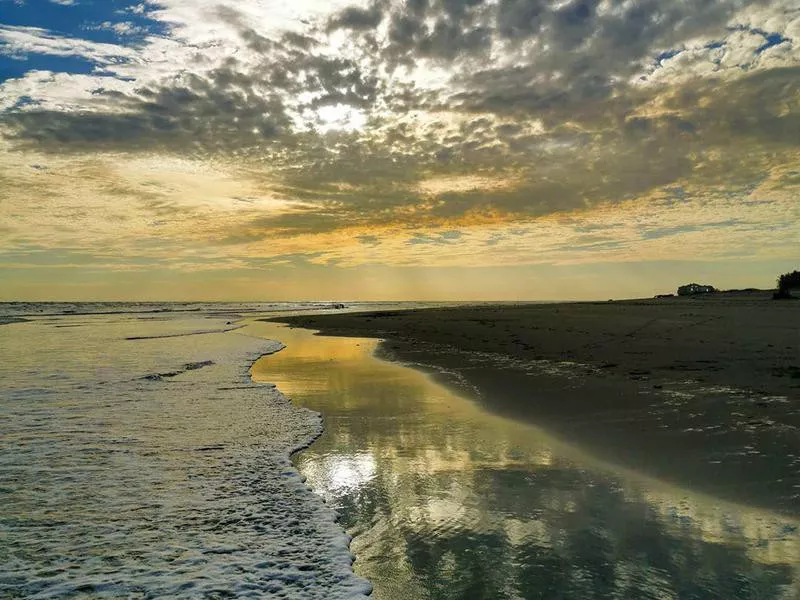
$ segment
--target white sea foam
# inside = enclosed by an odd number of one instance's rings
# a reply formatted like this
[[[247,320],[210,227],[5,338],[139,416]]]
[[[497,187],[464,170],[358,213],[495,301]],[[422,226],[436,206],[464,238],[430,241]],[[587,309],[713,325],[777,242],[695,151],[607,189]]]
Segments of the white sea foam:
[[[348,537],[336,523],[334,514],[303,482],[288,459],[291,452],[307,445],[322,431],[320,414],[292,406],[274,386],[253,384],[247,368],[259,355],[280,349],[280,344],[232,332],[190,335],[186,332],[229,329],[228,321],[197,314],[176,314],[149,319],[127,314],[41,318],[0,327],[0,597],[54,598],[61,597],[196,598],[200,597],[359,598],[369,594],[370,584],[352,574]]]

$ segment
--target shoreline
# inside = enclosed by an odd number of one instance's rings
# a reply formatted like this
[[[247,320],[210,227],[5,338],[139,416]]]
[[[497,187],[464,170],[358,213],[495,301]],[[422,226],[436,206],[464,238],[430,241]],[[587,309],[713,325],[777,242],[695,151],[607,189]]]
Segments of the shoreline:
[[[0,317],[0,325],[6,325],[10,324],[28,322],[30,319],[19,317],[6,316],[4,317]]]
[[[739,297],[642,300],[588,303],[481,306],[339,314],[280,316],[267,319],[319,331],[323,335],[381,338],[378,355],[431,373],[439,381],[474,399],[492,413],[530,422],[603,461],[726,500],[797,516],[800,493],[800,388],[796,334],[800,327],[800,313],[793,304],[775,303],[754,294]]]
[[[254,370],[257,362],[286,350],[287,346],[279,339],[254,337],[258,339],[270,340],[276,342],[278,346],[250,357],[246,362],[246,369],[244,375],[248,385],[263,389],[274,390],[286,404],[296,410],[311,412],[316,420],[316,426],[305,440],[298,442],[287,448],[285,457],[287,465],[305,490],[323,504],[330,517],[330,522],[340,531],[346,553],[349,573],[360,583],[360,589],[354,589],[354,598],[360,597],[367,598],[372,597],[373,583],[369,580],[356,574],[353,566],[357,558],[351,548],[353,538],[340,521],[340,516],[337,511],[329,507],[325,499],[314,491],[298,468],[297,456],[308,449],[325,434],[325,414],[299,405],[274,383],[258,380],[254,375]],[[223,331],[225,333],[245,329],[255,321],[265,321],[270,319],[254,319],[247,317],[237,321],[237,327]],[[249,336],[245,332],[241,335]]]

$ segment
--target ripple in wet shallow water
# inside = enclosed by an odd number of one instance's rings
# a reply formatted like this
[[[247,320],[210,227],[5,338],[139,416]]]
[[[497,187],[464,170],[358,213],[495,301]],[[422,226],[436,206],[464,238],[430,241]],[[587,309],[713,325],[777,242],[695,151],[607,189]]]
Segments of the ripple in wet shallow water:
[[[196,315],[154,320],[117,315],[44,319],[0,327],[0,469],[2,484],[0,491],[0,597],[51,598],[59,597],[198,598],[249,597],[360,598],[371,586],[352,574],[348,539],[334,520],[334,513],[309,491],[287,458],[290,450],[306,445],[322,429],[318,414],[291,406],[275,387],[252,385],[246,369],[258,355],[276,349],[276,344],[235,332],[174,337],[152,337],[225,328],[226,321]]]

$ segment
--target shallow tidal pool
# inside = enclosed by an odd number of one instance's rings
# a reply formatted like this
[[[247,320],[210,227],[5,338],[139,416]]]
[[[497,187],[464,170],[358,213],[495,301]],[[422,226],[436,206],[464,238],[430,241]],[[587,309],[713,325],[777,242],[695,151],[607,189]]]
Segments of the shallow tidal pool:
[[[374,584],[374,599],[536,598],[739,599],[800,598],[800,534],[797,521],[756,509],[727,503],[604,464],[530,425],[487,413],[476,403],[452,392],[421,371],[373,357],[378,340],[322,336],[277,324],[260,322],[248,324],[247,333],[282,341],[287,348],[257,361],[251,371],[256,381],[273,383],[296,404],[323,413],[325,432],[312,446],[293,459],[311,488],[339,512],[340,522],[354,538],[351,549],[357,557],[354,570]]]

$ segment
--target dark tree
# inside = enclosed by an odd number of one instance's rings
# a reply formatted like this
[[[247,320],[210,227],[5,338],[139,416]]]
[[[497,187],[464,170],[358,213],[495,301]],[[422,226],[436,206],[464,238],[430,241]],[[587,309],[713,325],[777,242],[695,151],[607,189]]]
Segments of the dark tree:
[[[794,288],[800,288],[800,271],[795,270],[789,273],[782,274],[778,279],[777,284],[778,290],[774,297],[778,298],[787,298],[791,297],[791,290]]]

